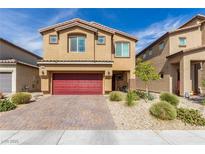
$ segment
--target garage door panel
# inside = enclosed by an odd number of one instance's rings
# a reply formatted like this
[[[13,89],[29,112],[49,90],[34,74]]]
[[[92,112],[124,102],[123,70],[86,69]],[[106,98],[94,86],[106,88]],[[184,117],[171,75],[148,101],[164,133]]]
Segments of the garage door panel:
[[[10,72],[0,72],[0,91],[3,92],[9,93],[12,92],[12,73]]]
[[[54,74],[53,77],[53,94],[102,94],[102,74],[85,74],[75,73],[72,73],[68,74]]]

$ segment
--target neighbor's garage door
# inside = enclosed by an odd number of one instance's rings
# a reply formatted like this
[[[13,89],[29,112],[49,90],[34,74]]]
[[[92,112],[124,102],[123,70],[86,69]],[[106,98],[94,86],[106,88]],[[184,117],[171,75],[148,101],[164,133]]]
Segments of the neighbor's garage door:
[[[8,93],[12,92],[12,73],[10,72],[0,72],[0,92],[4,92]]]
[[[56,95],[76,94],[78,95],[89,94],[102,94],[102,74],[92,74],[76,73],[72,73],[66,74],[68,73],[63,73],[61,74],[54,74],[53,77],[53,94]]]

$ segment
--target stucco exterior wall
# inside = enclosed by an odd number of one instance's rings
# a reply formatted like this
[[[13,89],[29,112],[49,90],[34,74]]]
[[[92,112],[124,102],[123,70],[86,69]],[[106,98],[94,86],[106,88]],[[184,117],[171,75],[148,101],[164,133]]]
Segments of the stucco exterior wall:
[[[145,52],[147,56],[148,57],[144,60],[149,62],[155,67],[156,71],[160,74],[163,74],[163,78],[160,79],[155,81],[150,82],[149,86],[149,90],[152,91],[157,92],[168,91],[169,93],[170,89],[170,72],[169,74],[170,67],[166,57],[167,56],[169,55],[169,39],[166,38],[152,47],[152,55],[149,55],[150,50],[148,50]],[[136,88],[140,90],[145,90],[145,85],[137,76],[136,78]],[[159,44],[162,42],[166,43],[165,44],[165,46],[163,50],[159,50]],[[142,59],[143,54],[138,58],[140,58]]]
[[[180,95],[184,95],[184,92],[191,92],[192,90],[192,85],[191,74],[190,76],[191,72],[190,73],[191,69],[191,61],[205,61],[205,50],[203,49],[201,50],[197,50],[193,52],[185,54],[181,60],[180,63],[180,70],[183,70],[181,71],[180,72]]]
[[[205,24],[202,24],[201,29],[201,35],[202,41],[202,45],[205,45]]]
[[[10,59],[14,59],[18,60],[31,64],[36,65],[38,60],[40,59],[30,54],[25,52],[26,51],[22,51],[22,50],[0,40],[0,60]]]
[[[31,67],[24,65],[20,64],[16,64],[16,90],[17,92],[22,91],[26,91],[25,87],[28,87],[28,91],[33,92],[41,91],[40,90],[40,84],[39,69],[37,68]]]
[[[43,38],[44,60],[98,60],[113,61],[113,65],[79,65],[81,64],[75,65],[52,65],[40,64],[46,73],[46,74],[42,75],[41,72],[42,69],[40,69],[41,83],[41,90],[45,93],[52,93],[52,73],[62,72],[66,73],[79,72],[99,72],[103,74],[103,89],[104,93],[107,92],[112,91],[112,71],[125,71],[129,72],[129,76],[127,76],[128,80],[135,80],[134,70],[135,66],[135,48],[136,42],[135,40],[122,35],[116,34],[112,34],[108,32],[98,29],[97,33],[83,28],[76,26],[71,28],[70,27],[57,33],[54,29],[43,33]],[[68,37],[70,35],[79,35],[77,34],[85,35],[86,39],[85,40],[85,53],[73,53],[68,50],[69,46],[69,42]],[[130,46],[130,57],[125,57],[119,58],[115,57],[115,42],[118,41],[129,42]],[[57,44],[49,44],[49,35],[57,35],[59,39]],[[105,44],[101,45],[97,43],[97,36],[105,36]],[[133,84],[132,87],[136,87]]]
[[[135,79],[134,71],[135,67],[136,60],[135,57],[135,51],[136,53],[135,48],[136,44],[135,41],[132,40],[127,38],[120,35],[114,35],[113,39],[114,49],[115,47],[115,42],[121,41],[128,42],[129,42],[130,46],[130,57],[124,58],[126,57],[115,57],[115,53],[113,51],[112,54],[112,60],[114,61],[112,69],[115,71],[130,71],[130,79]]]
[[[182,50],[191,48],[198,47],[202,45],[201,32],[200,28],[196,28],[191,30],[186,31],[178,32],[170,35],[170,54],[173,54]],[[187,45],[185,46],[179,46],[179,38],[181,37],[185,37],[187,41]]]

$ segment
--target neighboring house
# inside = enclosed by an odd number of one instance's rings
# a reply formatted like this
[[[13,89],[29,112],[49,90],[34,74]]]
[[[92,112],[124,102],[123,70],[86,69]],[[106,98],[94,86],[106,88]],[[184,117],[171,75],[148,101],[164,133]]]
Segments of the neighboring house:
[[[21,91],[40,91],[40,83],[39,70],[37,66],[37,62],[42,58],[38,56],[4,39],[0,38],[0,92],[7,93],[13,93]]]
[[[149,61],[155,66],[161,77],[161,80],[151,82],[149,89],[154,92],[160,92],[164,91],[171,92],[176,94],[183,95],[186,93],[195,94],[204,93],[205,91],[201,84],[202,79],[205,79],[205,15],[197,15],[177,29],[173,31],[168,32],[161,37],[155,41],[136,56],[136,58],[141,58],[145,61]],[[145,89],[144,85],[137,77],[136,82],[137,89]]]
[[[105,26],[94,22],[90,22],[79,19],[74,19],[68,21],[44,28],[39,31],[43,37],[43,45],[44,51],[43,60],[38,63],[40,67],[41,89],[44,93],[55,94],[104,94],[105,92],[109,92],[113,90],[122,90],[127,88],[131,89],[135,89],[135,77],[134,73],[135,63],[135,47],[137,39],[135,37],[125,33]]]

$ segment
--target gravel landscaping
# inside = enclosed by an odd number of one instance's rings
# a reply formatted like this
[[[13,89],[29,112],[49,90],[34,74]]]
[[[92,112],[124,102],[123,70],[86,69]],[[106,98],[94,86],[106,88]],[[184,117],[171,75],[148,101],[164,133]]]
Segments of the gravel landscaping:
[[[110,101],[108,96],[106,96],[107,104],[109,108],[115,122],[117,129],[129,130],[140,129],[164,130],[171,130],[175,129],[180,130],[201,129],[205,129],[205,127],[199,126],[192,126],[187,124],[185,125],[184,123],[179,120],[175,119],[176,120],[165,121],[157,119],[154,117],[150,115],[149,110],[150,106],[154,103],[155,103],[159,101],[159,96],[155,94],[156,95],[156,99],[147,103],[143,100],[138,101],[138,102],[135,106],[130,107],[126,105],[125,101],[117,102],[113,101],[113,102]],[[182,98],[180,98],[180,103],[179,107],[183,107],[197,109],[205,116],[205,107],[198,103]]]

